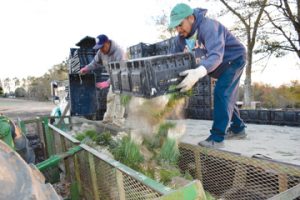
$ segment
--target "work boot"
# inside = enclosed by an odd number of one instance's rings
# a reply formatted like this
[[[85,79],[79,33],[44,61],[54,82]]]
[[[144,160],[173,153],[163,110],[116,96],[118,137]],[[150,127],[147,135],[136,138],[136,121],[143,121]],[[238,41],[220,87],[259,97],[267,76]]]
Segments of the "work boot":
[[[246,132],[245,134],[245,129],[244,129],[241,131],[237,133],[233,132],[230,127],[229,129],[228,127],[227,133],[225,135],[225,139],[230,140],[237,139],[235,140],[245,139],[247,136]]]
[[[198,145],[201,146],[209,148],[213,148],[215,149],[222,148],[224,147],[224,143],[223,141],[219,142],[215,141],[210,137],[209,136],[206,140],[202,141],[199,142]]]

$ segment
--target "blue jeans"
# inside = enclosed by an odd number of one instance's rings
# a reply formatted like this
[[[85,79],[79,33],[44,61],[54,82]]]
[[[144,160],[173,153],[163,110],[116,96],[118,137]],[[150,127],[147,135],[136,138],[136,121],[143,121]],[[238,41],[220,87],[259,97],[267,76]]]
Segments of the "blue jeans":
[[[240,117],[238,108],[235,103],[237,99],[239,84],[241,75],[242,75],[245,64],[245,58],[241,57],[232,62],[228,68],[224,71],[218,79],[215,86],[214,93],[214,110],[213,125],[211,131],[210,129],[211,134],[209,138],[215,141],[220,142],[224,140],[224,136],[230,121],[232,122],[230,126],[233,132],[239,132],[245,128],[245,125],[243,121]]]

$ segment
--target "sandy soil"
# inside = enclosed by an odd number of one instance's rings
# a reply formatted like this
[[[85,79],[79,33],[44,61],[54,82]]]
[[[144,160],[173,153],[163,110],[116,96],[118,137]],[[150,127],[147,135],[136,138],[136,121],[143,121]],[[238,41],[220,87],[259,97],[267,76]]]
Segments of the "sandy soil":
[[[55,105],[52,101],[47,102],[43,102],[26,100],[18,99],[4,98],[0,98],[0,113],[2,113],[8,117],[14,120],[16,120],[19,118],[23,120],[33,118],[39,115],[50,115],[51,111],[55,106]]]

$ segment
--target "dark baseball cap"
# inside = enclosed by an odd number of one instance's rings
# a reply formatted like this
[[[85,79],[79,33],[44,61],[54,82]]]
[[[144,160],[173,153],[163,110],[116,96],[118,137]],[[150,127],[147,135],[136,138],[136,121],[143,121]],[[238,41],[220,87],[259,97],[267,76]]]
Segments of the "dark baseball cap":
[[[92,48],[96,50],[97,50],[103,47],[104,43],[110,39],[105,35],[103,34],[99,35],[95,38],[96,41],[96,45]]]

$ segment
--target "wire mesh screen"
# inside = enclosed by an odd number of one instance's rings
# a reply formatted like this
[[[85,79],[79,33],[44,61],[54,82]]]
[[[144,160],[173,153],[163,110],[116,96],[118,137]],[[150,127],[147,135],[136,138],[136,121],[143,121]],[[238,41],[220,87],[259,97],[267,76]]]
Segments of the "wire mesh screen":
[[[141,199],[139,200],[148,199],[155,199],[162,195],[154,191],[148,187],[144,185],[140,182],[134,179],[128,175],[126,174],[122,174],[123,176],[123,181],[126,199],[130,200]]]
[[[126,170],[122,170],[112,164],[101,158],[100,153],[101,152],[95,153],[84,148],[80,152],[76,153],[76,157],[72,156],[64,160],[63,165],[64,170],[67,172],[68,180],[75,181],[78,183],[81,199],[127,199],[131,200],[152,199],[156,199],[163,195],[161,191],[157,191],[151,187],[147,185],[146,181],[144,182],[136,178],[131,175],[138,172],[130,173],[126,172]],[[54,149],[56,154],[62,153],[66,151],[71,147],[78,145],[73,143],[54,129],[49,132],[53,135]],[[76,158],[77,156],[78,167],[76,167]],[[76,172],[80,176],[76,176]],[[167,192],[171,192],[170,188]],[[113,160],[112,162],[117,162]]]
[[[79,152],[79,170],[81,182],[82,192],[83,197],[85,197],[85,199],[94,199],[93,196],[93,191],[91,185],[92,187],[91,177],[90,168],[88,160],[88,154],[86,151],[83,151]]]
[[[96,174],[97,180],[98,190],[100,195],[100,199],[119,199],[118,187],[117,186],[116,169],[105,162],[101,160],[97,159],[95,159]]]
[[[185,143],[181,143],[179,146],[181,157],[178,165],[183,172],[188,170],[193,177],[201,180],[205,190],[209,192],[216,198],[239,200],[266,199],[270,198],[295,186],[300,184],[300,167],[272,161],[247,157],[237,154],[229,152],[210,149]]]

